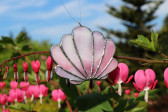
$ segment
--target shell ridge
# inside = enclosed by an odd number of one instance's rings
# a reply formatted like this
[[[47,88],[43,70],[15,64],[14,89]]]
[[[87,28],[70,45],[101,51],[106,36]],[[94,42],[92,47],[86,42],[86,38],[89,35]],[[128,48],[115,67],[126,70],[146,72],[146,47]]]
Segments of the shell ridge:
[[[100,60],[97,68],[94,74],[93,78],[97,77],[95,76],[99,69],[101,64],[102,64],[102,61],[104,57],[106,48],[107,41],[105,39],[104,42],[104,48],[101,59]]]
[[[54,45],[51,49],[51,53],[50,51],[51,55],[51,56],[54,61],[57,65],[57,66],[62,68],[62,70],[66,71],[68,74],[68,72],[72,74],[70,71],[63,69],[64,68],[60,66],[56,61],[57,60],[54,60],[52,53],[52,49],[57,46],[59,46],[62,52],[63,52],[60,45]],[[74,74],[72,75],[75,76],[79,78],[78,76]],[[85,79],[82,79],[80,76],[80,80],[81,79],[83,80]],[[70,62],[70,64],[71,64],[71,63]],[[72,66],[73,66],[73,65],[72,64]],[[60,75],[59,74],[59,76],[60,76]]]
[[[70,59],[66,53],[62,45],[64,37],[63,37],[61,42],[60,47],[63,53],[68,60],[72,65],[73,66],[74,66],[79,73],[84,77],[82,78],[86,78],[87,77],[83,74],[82,73],[75,65]],[[70,35],[71,35],[71,34],[70,33]]]
[[[68,71],[61,67],[62,66],[57,65],[54,69],[57,74],[56,67],[57,68],[58,67],[59,68],[65,72],[79,79],[81,80],[73,80],[76,81],[80,81],[78,82],[82,81],[83,83],[83,79]],[[58,74],[56,75],[59,75],[61,78],[62,76]],[[65,78],[67,79],[71,80],[73,79]],[[66,77],[62,77],[64,78]]]
[[[88,74],[85,68],[81,57],[76,44],[74,37],[74,30],[80,27],[84,27],[84,26],[79,26],[73,29],[73,41],[76,52],[79,59],[84,70],[87,76],[87,79],[89,75]],[[88,28],[86,27],[84,28],[86,28],[90,31],[92,31]]]
[[[92,41],[92,62],[91,69],[91,73],[90,77],[93,78],[92,76],[93,74],[94,62],[94,51],[95,53],[94,48],[94,40],[93,31],[91,35]]]
[[[99,78],[103,79],[101,78],[105,76],[107,75],[108,75],[108,73],[112,72],[117,66],[116,64],[116,67],[104,75],[102,77],[100,74]],[[114,59],[117,63],[118,64],[117,60],[114,58],[113,58],[109,64],[107,67],[111,64],[110,63],[112,63],[112,62]],[[103,73],[105,70],[101,73],[103,74]]]

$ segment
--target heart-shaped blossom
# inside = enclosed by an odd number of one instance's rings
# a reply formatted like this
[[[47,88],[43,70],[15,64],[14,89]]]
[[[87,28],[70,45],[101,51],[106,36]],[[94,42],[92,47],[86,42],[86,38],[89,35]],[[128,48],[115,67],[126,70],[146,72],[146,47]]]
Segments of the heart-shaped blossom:
[[[3,88],[5,87],[6,83],[7,82],[0,82],[0,88],[4,89]]]
[[[16,82],[18,79],[18,75],[17,68],[17,64],[15,64],[13,65],[14,73],[14,78]]]
[[[16,89],[18,86],[18,82],[14,81],[12,81],[10,82],[10,86],[12,89]]]
[[[145,98],[144,98],[147,103],[148,101],[148,91],[149,89],[153,90],[155,87],[158,81],[159,80],[155,80],[156,76],[154,71],[151,69],[146,69],[145,71],[141,70],[139,70],[136,72],[134,77],[135,83],[133,83],[135,87],[138,91],[140,91],[144,90],[145,92]]]
[[[128,77],[129,73],[129,69],[127,65],[124,63],[119,63],[117,68],[115,70],[108,74],[109,78],[108,76],[108,79],[106,79],[107,82],[114,85],[118,84],[119,85],[118,89],[118,93],[121,97],[122,94],[122,90],[121,85],[123,83],[128,83],[132,80],[133,76],[133,75],[129,77],[129,79]],[[127,77],[128,79],[127,81]],[[114,82],[111,82],[112,81]]]
[[[167,88],[168,88],[168,68],[166,68],[164,72],[164,82]]]
[[[39,73],[40,65],[40,61],[38,60],[34,61],[32,61],[31,65],[33,70],[35,73],[35,78],[37,83],[41,82],[40,81],[40,79],[38,78],[40,78],[38,74]]]
[[[39,93],[40,100],[41,105],[42,103],[42,97],[47,96],[48,92],[48,87],[47,87],[43,84],[39,86],[40,90],[40,95]]]
[[[125,94],[129,96],[131,91],[130,89],[126,89],[125,92]]]
[[[30,82],[20,82],[20,86],[21,88],[24,92],[24,100],[26,104],[27,102],[26,91],[28,88],[30,84],[28,83]]]
[[[135,91],[134,96],[136,99],[139,95],[139,93],[137,92],[136,93]]]
[[[51,56],[48,56],[46,63],[47,65],[46,78],[47,81],[51,81],[49,80],[51,79],[53,74],[52,73],[53,60],[52,60]]]
[[[60,102],[65,100],[66,98],[66,96],[62,90],[60,89],[56,90],[58,89],[56,89],[52,91],[52,100],[56,102],[58,101],[58,108],[61,108]]]
[[[2,109],[5,109],[5,107],[7,100],[8,96],[5,94],[0,94],[0,104],[2,105]]]
[[[27,83],[28,80],[28,63],[27,62],[23,62],[23,66],[24,74],[24,78]]]
[[[20,102],[24,101],[24,91],[21,91],[23,90],[16,88],[18,89],[11,89],[9,92],[9,96],[13,98],[15,102]]]

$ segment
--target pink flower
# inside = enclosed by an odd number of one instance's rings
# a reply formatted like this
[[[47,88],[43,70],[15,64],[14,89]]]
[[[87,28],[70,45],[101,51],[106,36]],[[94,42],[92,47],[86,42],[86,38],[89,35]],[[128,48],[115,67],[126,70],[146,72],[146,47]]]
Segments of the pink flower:
[[[17,64],[15,64],[13,65],[14,73],[14,78],[16,82],[18,79],[18,75],[17,68]]]
[[[26,104],[27,102],[26,91],[28,88],[30,84],[28,83],[30,82],[20,82],[20,86],[21,88],[24,92],[24,100]]]
[[[99,87],[101,85],[101,81],[98,81],[96,82]]]
[[[40,89],[39,85],[30,85],[26,92],[27,96],[27,97],[31,97],[31,102],[32,100],[33,102],[34,98],[39,98],[40,93]]]
[[[38,73],[39,73],[40,65],[40,61],[38,60],[34,61],[33,60],[31,64],[33,71],[34,69],[36,81],[38,84],[40,81]]]
[[[66,98],[66,96],[62,90],[60,89],[56,90],[56,89],[52,91],[52,100],[56,102],[58,101],[58,108],[60,108],[61,107],[60,102],[60,101],[64,101]]]
[[[118,88],[118,93],[121,97],[122,94],[122,90],[121,85],[123,83],[128,83],[132,80],[133,76],[133,75],[129,77],[128,81],[127,78],[128,78],[129,70],[128,66],[124,63],[119,63],[117,68],[113,71],[110,73],[109,73],[108,77],[109,75],[109,79],[106,79],[107,82],[111,84],[115,83],[114,84],[115,86],[118,82],[119,87]],[[113,82],[113,83],[110,81],[111,79]],[[126,81],[127,79],[127,82]]]
[[[168,68],[166,68],[164,72],[164,82],[167,88],[168,88]]]
[[[0,86],[3,90],[4,86],[5,88],[6,82],[0,82]]]
[[[10,96],[8,96],[7,100],[9,103],[13,103],[15,99],[14,97]]]
[[[27,89],[29,86],[30,85],[29,82],[20,82],[20,86],[22,90],[27,90]]]
[[[18,89],[11,89],[9,92],[9,96],[17,102],[22,102],[24,99],[24,91],[21,90],[17,88]]]
[[[145,71],[141,70],[138,70],[135,74],[135,78],[134,76],[135,83],[133,83],[135,87],[138,91],[140,91],[144,90],[145,92],[145,98],[144,98],[147,103],[148,101],[148,91],[149,89],[153,90],[155,87],[158,81],[158,80],[155,81],[156,76],[154,71],[151,69],[146,69]]]
[[[46,63],[47,65],[46,77],[47,81],[51,81],[49,80],[51,79],[53,74],[52,73],[53,60],[52,60],[51,56],[48,56]]]
[[[6,111],[4,108],[2,112],[10,112],[10,110],[8,108]]]
[[[12,81],[10,82],[10,86],[12,89],[16,89],[18,86],[18,82],[14,81]]]
[[[125,92],[125,94],[129,96],[131,91],[130,89],[126,89]]]
[[[42,103],[42,97],[49,95],[48,94],[48,87],[47,87],[43,84],[39,86],[40,90],[40,95],[39,93],[40,100],[41,105]]]
[[[23,66],[24,74],[24,78],[27,83],[28,80],[28,63],[27,62],[23,62]]]
[[[139,93],[137,92],[134,93],[135,98],[137,98],[139,95]]]
[[[0,101],[1,105],[4,105],[4,107],[7,101],[7,95],[5,94],[0,94]]]

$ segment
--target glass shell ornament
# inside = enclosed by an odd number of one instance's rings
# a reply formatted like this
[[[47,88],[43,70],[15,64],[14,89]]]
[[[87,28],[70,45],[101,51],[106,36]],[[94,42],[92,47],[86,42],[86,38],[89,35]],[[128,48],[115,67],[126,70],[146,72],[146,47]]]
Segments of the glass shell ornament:
[[[73,33],[71,34],[64,35],[60,44],[52,46],[51,50],[50,51],[52,57],[54,61],[57,65],[54,69],[57,75],[59,75],[59,76],[70,80],[70,83],[75,84],[79,84],[83,82],[84,81],[89,80],[91,81],[95,79],[99,80],[102,79],[106,79],[108,75],[107,74],[112,71],[117,67],[118,63],[116,59],[113,56],[115,52],[115,46],[113,41],[109,39],[105,39],[102,33],[101,33],[97,31],[92,32],[90,29],[84,26],[78,26],[73,29]]]

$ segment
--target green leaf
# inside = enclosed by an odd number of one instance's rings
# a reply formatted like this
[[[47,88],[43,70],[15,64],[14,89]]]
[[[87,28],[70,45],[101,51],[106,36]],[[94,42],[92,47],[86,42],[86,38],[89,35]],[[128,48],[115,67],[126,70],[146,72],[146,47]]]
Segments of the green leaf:
[[[61,77],[59,81],[61,88],[62,88],[64,93],[69,97],[72,99],[77,99],[75,98],[79,96],[79,95],[78,91],[76,87],[76,86],[71,84],[71,87],[68,87],[66,83],[66,79],[62,78]]]
[[[77,106],[79,110],[80,111],[95,112],[102,112],[106,111],[109,112],[113,111],[113,109],[110,104],[109,99],[113,96],[110,94],[105,94],[103,95],[99,93],[91,93],[93,94],[88,94],[78,97],[77,98]]]
[[[28,104],[19,103],[15,103],[15,105],[10,105],[9,108],[17,110],[28,111],[32,111],[33,104],[30,104],[26,103]],[[17,105],[17,106],[16,107],[16,105]]]
[[[25,32],[21,31],[18,35],[15,40],[16,43],[18,44],[22,42],[26,42],[28,39]]]
[[[155,51],[158,51],[159,49],[158,38],[158,34],[152,31],[151,36],[151,44],[152,44]]]
[[[148,38],[143,36],[144,35],[138,35],[138,38],[133,40],[130,40],[131,43],[138,46],[150,51],[154,52],[158,52],[159,48],[158,39],[158,34],[152,31],[151,36],[151,43]]]
[[[1,36],[2,40],[1,38],[0,43],[11,44],[15,45],[14,44],[14,42],[12,38],[4,36]]]
[[[32,49],[29,45],[25,45],[22,47],[22,51],[28,51]]]

